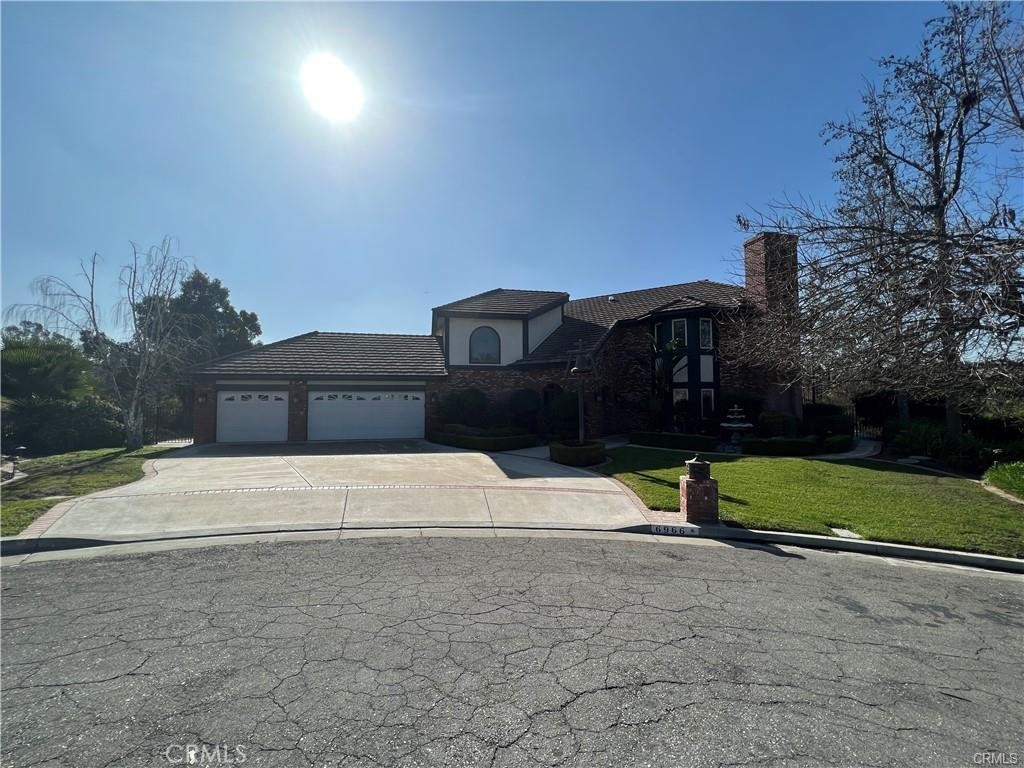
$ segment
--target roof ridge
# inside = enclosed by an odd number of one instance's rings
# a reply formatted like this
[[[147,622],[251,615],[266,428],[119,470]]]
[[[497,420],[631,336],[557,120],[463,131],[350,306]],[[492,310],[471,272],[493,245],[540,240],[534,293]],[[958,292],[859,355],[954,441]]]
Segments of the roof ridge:
[[[504,290],[503,288],[493,288],[471,296],[460,298],[432,308],[433,310],[442,309],[451,306],[451,305],[475,299],[491,294]]]
[[[315,331],[312,334],[340,336],[380,336],[410,338],[434,338],[433,334],[388,333],[368,332],[359,332]]]
[[[318,335],[319,331],[314,330],[266,344],[261,344],[242,350],[217,357],[188,367],[185,371],[190,371],[229,359],[244,354],[249,354],[271,348],[279,345],[306,337]]]
[[[591,300],[607,300],[607,296],[612,296],[621,297],[622,296],[659,290],[663,290],[693,285],[697,283],[708,283],[738,290],[743,290],[743,286],[704,279],[699,280],[658,286],[652,286],[647,288],[635,289],[628,291],[610,292],[593,296],[583,297],[573,300],[569,303],[573,303]]]

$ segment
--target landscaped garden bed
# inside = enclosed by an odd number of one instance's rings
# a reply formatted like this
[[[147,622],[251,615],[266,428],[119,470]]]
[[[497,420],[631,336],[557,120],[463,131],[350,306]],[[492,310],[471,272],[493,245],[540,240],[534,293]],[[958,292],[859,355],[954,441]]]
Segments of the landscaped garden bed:
[[[72,452],[21,461],[18,468],[29,476],[5,485],[0,491],[0,536],[17,535],[34,520],[65,499],[123,485],[142,478],[144,462],[170,450],[163,447],[149,446],[132,452],[127,452],[122,448],[107,448]]]
[[[985,478],[990,484],[1023,500],[1024,500],[1024,461],[1018,461],[1007,463],[997,463],[986,473]]]
[[[868,539],[1016,557],[1024,557],[1024,506],[996,496],[968,480],[938,475],[915,468],[867,460],[824,460],[743,456],[723,456],[712,462],[712,474],[719,482],[721,516],[723,520],[750,528],[833,535],[832,528],[846,528]],[[628,485],[650,509],[679,510],[678,481],[688,454],[632,447],[608,450],[611,461],[598,469]]]
[[[561,464],[578,467],[595,465],[604,461],[606,457],[606,451],[605,442],[593,440],[576,441],[553,442],[549,443],[549,455],[551,460]]]

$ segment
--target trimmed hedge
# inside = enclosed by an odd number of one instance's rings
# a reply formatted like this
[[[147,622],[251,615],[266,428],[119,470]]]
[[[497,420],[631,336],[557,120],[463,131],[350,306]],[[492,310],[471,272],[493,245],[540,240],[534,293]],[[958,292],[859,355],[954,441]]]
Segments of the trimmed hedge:
[[[849,451],[853,448],[854,439],[852,435],[836,435],[826,438],[823,442],[823,451],[826,453],[840,453]]]
[[[639,432],[630,434],[630,442],[634,444],[683,450],[706,451],[716,451],[719,444],[718,438],[710,436],[664,432]]]
[[[428,435],[429,440],[436,443],[473,450],[496,452],[512,450],[535,446],[538,441],[535,435],[528,434],[506,435],[478,435],[456,434],[444,432],[436,432]]]
[[[571,466],[588,466],[600,463],[605,460],[605,442],[588,439],[581,444],[576,441],[568,442],[550,442],[549,447],[549,456],[552,461]]]
[[[815,438],[788,438],[777,437],[773,438],[745,438],[741,443],[744,454],[772,456],[800,456],[813,455],[817,448]]]

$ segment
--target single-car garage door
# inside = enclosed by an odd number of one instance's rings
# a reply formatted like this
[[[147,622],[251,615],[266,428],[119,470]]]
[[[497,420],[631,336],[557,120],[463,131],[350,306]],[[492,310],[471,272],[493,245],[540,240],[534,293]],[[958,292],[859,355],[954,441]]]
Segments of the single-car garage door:
[[[420,438],[424,436],[425,412],[424,408],[425,392],[371,391],[314,391],[309,393],[308,426],[308,440],[342,440]]]
[[[217,407],[217,442],[282,442],[287,440],[288,432],[288,403],[287,392],[279,391],[219,391]]]

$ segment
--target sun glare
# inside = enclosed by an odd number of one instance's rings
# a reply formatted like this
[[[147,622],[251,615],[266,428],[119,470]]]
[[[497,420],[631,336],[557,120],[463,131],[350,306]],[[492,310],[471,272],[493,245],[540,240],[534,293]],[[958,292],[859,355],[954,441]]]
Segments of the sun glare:
[[[309,56],[302,65],[301,80],[303,91],[312,108],[332,122],[349,122],[355,119],[361,111],[364,101],[363,89],[355,75],[339,60],[333,55],[325,53],[318,53]]]

